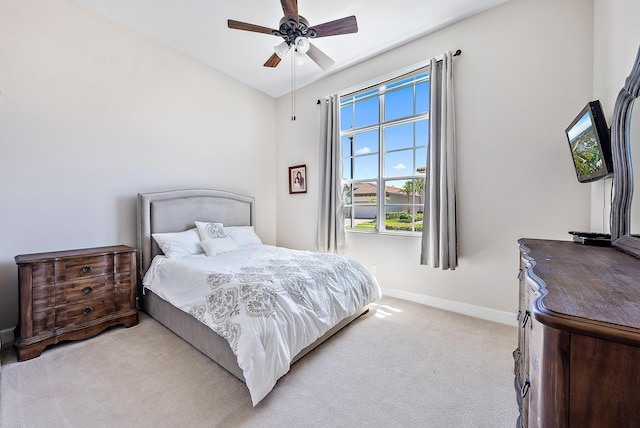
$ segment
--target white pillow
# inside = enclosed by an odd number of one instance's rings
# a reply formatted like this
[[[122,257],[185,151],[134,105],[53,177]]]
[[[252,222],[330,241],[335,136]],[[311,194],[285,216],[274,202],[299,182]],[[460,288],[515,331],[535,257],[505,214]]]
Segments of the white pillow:
[[[183,232],[167,233],[156,233],[152,234],[153,239],[156,241],[162,251],[167,257],[172,258],[181,257],[203,253],[203,250],[199,243],[200,237],[196,227]]]
[[[258,244],[262,244],[262,242],[255,232],[254,226],[231,226],[229,227],[224,227],[224,232],[235,242],[238,247],[241,247]]]
[[[200,244],[205,251],[208,256],[214,256],[220,254],[225,253],[236,250],[238,247],[231,238],[226,237],[224,238],[206,239],[200,242]]]
[[[201,241],[209,239],[226,238],[227,236],[224,231],[223,225],[222,223],[206,222],[201,222],[197,221],[195,222]]]

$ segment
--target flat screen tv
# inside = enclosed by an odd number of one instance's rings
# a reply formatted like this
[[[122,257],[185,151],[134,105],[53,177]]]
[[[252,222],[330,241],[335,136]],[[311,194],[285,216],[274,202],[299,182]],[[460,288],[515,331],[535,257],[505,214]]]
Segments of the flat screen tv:
[[[584,183],[591,182],[612,176],[613,172],[611,156],[610,134],[599,99],[588,103],[571,123],[565,131],[569,144],[578,181]]]

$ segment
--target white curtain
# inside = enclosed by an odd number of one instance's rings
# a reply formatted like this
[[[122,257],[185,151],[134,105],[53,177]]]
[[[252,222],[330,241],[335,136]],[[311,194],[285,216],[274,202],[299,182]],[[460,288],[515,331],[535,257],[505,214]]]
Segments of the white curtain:
[[[320,168],[318,176],[320,180],[319,191],[319,210],[316,245],[319,251],[337,253],[344,249],[345,245],[344,218],[342,203],[342,181],[340,139],[340,125],[339,121],[340,105],[339,95],[335,94],[329,97],[322,107],[320,141]]]
[[[452,53],[446,52],[441,61],[433,57],[430,62],[430,82],[431,87],[430,106],[430,138],[427,159],[427,167],[425,185],[424,217],[422,237],[421,264],[445,270],[456,268],[458,264],[457,249],[456,205],[456,187],[455,183],[456,171],[454,99],[452,72]]]

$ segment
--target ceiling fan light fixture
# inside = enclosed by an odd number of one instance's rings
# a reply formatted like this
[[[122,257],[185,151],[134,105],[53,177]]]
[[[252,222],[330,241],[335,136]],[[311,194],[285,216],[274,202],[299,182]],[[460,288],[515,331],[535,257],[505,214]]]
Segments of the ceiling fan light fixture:
[[[282,59],[286,56],[290,49],[290,47],[288,43],[283,41],[283,42],[278,45],[274,47],[274,52]]]
[[[310,44],[309,40],[305,37],[300,36],[295,39],[295,47],[297,52],[302,54],[306,54],[310,48]]]

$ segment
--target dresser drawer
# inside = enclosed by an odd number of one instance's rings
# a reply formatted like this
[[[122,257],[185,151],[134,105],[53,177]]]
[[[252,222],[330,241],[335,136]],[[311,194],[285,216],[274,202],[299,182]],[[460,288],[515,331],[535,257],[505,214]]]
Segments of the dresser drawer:
[[[104,297],[112,294],[114,281],[112,275],[104,275],[79,281],[62,283],[57,285],[56,290],[56,303],[58,306],[72,303],[76,303]]]
[[[85,302],[63,306],[56,309],[56,327],[60,328],[75,327],[100,318],[113,313],[114,311],[114,301],[110,298],[89,300]]]
[[[55,262],[56,282],[64,282],[72,280],[104,275],[113,271],[113,255],[107,254],[87,257],[79,257],[59,260]]]

